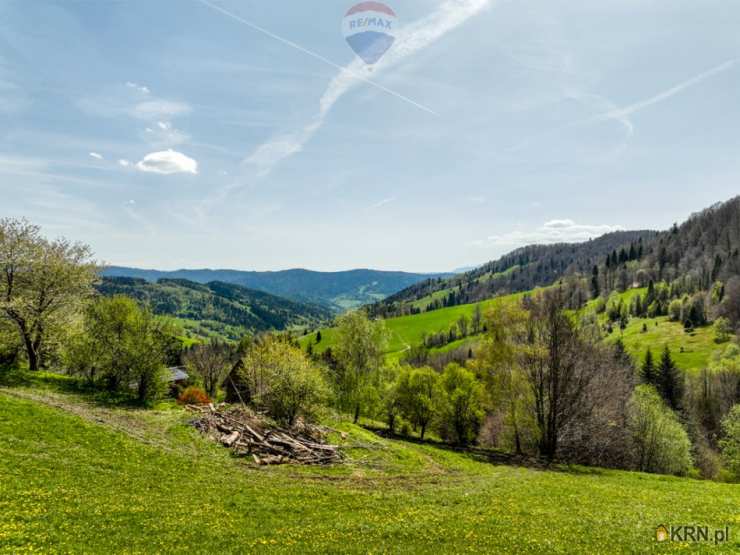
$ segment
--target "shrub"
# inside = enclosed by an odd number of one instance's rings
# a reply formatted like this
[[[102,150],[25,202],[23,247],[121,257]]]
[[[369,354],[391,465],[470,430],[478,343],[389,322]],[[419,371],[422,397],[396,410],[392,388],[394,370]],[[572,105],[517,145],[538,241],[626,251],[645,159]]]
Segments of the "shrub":
[[[715,336],[715,342],[719,344],[728,342],[731,338],[734,331],[730,322],[727,318],[723,317],[719,317],[715,322],[713,327]]]
[[[278,337],[268,337],[254,343],[242,361],[242,377],[247,389],[245,401],[266,412],[277,421],[291,426],[298,416],[310,419],[314,417],[318,409],[328,396],[327,386],[320,371],[309,359],[301,349]]]
[[[722,421],[722,428],[723,438],[719,443],[724,464],[734,480],[740,480],[740,404],[736,404],[729,413]]]
[[[202,388],[195,386],[189,386],[181,393],[177,400],[178,404],[185,405],[204,405],[208,404],[212,401],[207,394]]]
[[[688,435],[676,416],[663,402],[660,396],[652,386],[642,385],[635,390],[628,404],[628,426],[634,459],[634,465],[638,470],[655,473],[686,475],[692,467],[691,445]]]

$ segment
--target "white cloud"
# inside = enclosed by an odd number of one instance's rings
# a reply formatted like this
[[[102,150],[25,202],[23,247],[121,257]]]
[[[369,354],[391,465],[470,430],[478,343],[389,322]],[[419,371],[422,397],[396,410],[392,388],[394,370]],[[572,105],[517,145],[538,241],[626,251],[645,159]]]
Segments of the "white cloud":
[[[522,246],[536,244],[573,243],[584,242],[611,232],[625,230],[621,225],[597,225],[579,224],[570,219],[555,219],[544,223],[541,227],[530,231],[517,230],[503,234],[490,236],[485,239],[472,242],[472,245],[480,247],[501,246]]]
[[[164,117],[173,117],[187,114],[191,112],[191,108],[187,103],[176,101],[161,99],[142,101],[135,105],[131,111],[131,116],[145,120],[160,119]]]
[[[103,160],[104,158],[102,155],[96,152],[89,152],[89,156],[95,159],[99,160]]]
[[[119,165],[123,167],[128,167],[132,164],[131,163],[129,160],[125,159],[119,159],[118,162]]]
[[[395,201],[397,197],[390,197],[382,200],[374,204],[369,208],[373,209],[378,209],[391,203]]]
[[[147,86],[141,85],[130,81],[126,83],[126,87],[133,89],[142,94],[146,95],[150,94],[150,90]]]
[[[172,123],[163,121],[157,121],[156,126],[152,127],[146,127],[142,138],[155,148],[167,148],[179,145],[189,141],[191,136],[174,127]]]
[[[170,149],[166,151],[155,152],[148,154],[140,161],[136,165],[137,169],[144,172],[168,175],[178,173],[185,173],[198,174],[198,165],[197,161],[179,152]]]

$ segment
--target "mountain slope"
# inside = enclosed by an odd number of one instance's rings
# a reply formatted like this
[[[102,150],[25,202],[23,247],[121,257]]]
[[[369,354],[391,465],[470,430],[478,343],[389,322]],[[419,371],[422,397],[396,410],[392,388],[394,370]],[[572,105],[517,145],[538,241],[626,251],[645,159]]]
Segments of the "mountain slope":
[[[590,272],[593,266],[603,261],[606,256],[616,250],[651,241],[658,234],[652,230],[613,232],[583,243],[543,245],[532,245],[517,249],[495,261],[483,265],[469,272],[445,279],[437,278],[415,284],[373,305],[370,310],[374,315],[391,316],[476,302],[495,296],[525,291],[538,287],[549,285],[565,275]]]
[[[333,314],[325,307],[296,302],[259,291],[251,290],[237,285],[220,282],[201,284],[183,280],[162,279],[154,283],[135,278],[104,278],[97,290],[104,295],[124,294],[150,306],[156,315],[175,317],[184,321],[197,322],[200,329],[195,335],[210,335],[206,330],[236,339],[245,331],[255,332],[284,329],[296,326],[313,326],[329,320]]]
[[[110,266],[104,270],[103,275],[109,277],[127,277],[144,279],[151,282],[163,279],[183,279],[203,284],[216,281],[234,284],[302,302],[318,303],[339,311],[377,301],[421,281],[434,277],[445,276],[450,274],[422,274],[369,270],[363,269],[338,272],[320,272],[298,269],[270,272],[201,269],[193,270],[162,271]]]

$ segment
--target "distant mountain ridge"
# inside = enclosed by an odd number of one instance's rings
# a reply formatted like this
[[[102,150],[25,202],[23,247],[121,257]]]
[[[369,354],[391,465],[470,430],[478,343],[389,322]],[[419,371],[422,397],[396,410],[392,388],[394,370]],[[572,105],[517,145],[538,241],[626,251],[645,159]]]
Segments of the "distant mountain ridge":
[[[178,318],[186,325],[190,335],[205,337],[214,335],[238,340],[245,332],[259,332],[303,327],[307,328],[327,323],[334,315],[329,308],[317,305],[297,302],[263,292],[249,289],[235,284],[215,281],[203,284],[181,279],[161,279],[154,283],[141,278],[119,277],[104,277],[96,289],[105,296],[124,295],[132,298],[149,307],[157,315]]]
[[[381,300],[399,291],[417,283],[431,278],[446,277],[452,274],[423,274],[394,271],[383,271],[364,269],[334,272],[322,272],[300,269],[261,272],[257,271],[198,269],[185,269],[173,271],[164,271],[115,266],[109,266],[101,273],[107,277],[126,277],[143,279],[149,282],[156,282],[161,279],[182,279],[197,283],[206,284],[214,281],[233,284],[283,297],[294,301],[319,304],[338,312]]]

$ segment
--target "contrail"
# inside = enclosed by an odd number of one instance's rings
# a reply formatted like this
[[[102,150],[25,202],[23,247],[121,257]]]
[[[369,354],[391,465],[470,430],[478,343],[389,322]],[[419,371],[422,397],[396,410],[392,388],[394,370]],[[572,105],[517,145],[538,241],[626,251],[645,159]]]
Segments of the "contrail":
[[[196,1],[237,21],[256,31],[314,58],[332,67],[350,75],[354,78],[361,81],[435,116],[438,114],[428,107],[421,104],[405,96],[382,85],[350,70],[313,51],[309,50],[294,42],[280,36],[212,3],[207,0],[196,0]]]
[[[672,97],[686,89],[698,84],[703,81],[715,75],[725,71],[731,68],[737,63],[737,59],[733,59],[725,62],[690,79],[670,88],[665,91],[647,99],[638,102],[626,107],[610,111],[599,116],[595,119],[619,119],[633,114],[653,105]]]

